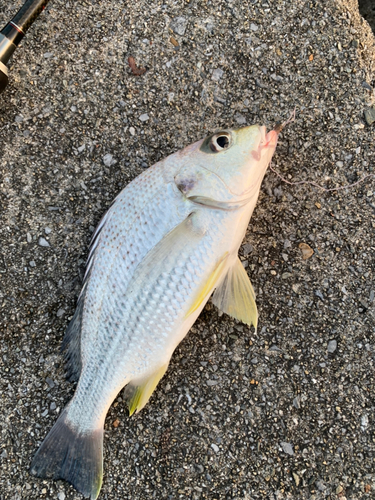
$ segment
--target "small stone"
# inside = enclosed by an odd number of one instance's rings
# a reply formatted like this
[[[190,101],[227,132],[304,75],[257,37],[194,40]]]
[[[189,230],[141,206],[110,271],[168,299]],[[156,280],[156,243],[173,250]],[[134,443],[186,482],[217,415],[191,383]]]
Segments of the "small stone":
[[[77,111],[77,107],[74,105],[72,105],[70,109],[72,112],[76,112]]]
[[[46,377],[46,382],[49,386],[51,388],[55,387],[55,383],[54,382],[50,377]]]
[[[186,18],[181,16],[182,17],[177,17],[172,20],[170,24],[170,28],[177,34],[183,36],[185,33],[188,21]]]
[[[367,415],[365,414],[364,413],[361,417],[360,424],[361,422],[361,427],[362,431],[365,431],[367,428],[369,423],[369,419]]]
[[[29,264],[30,267],[36,267],[36,265],[35,261],[30,261]]]
[[[246,119],[242,114],[238,113],[235,115],[235,119],[237,123],[241,125],[245,125],[246,123]]]
[[[144,122],[148,120],[149,120],[149,115],[146,113],[145,113],[141,115],[140,114],[139,119],[140,121]]]
[[[78,152],[80,152],[80,153],[84,151],[86,147],[86,145],[84,144],[82,145],[81,146],[77,148]]]
[[[286,442],[280,442],[281,446],[284,452],[285,453],[290,455],[293,456],[294,454],[293,448],[291,444]]]
[[[172,36],[170,38],[170,42],[176,47],[180,46],[179,45],[178,41]]]
[[[59,317],[60,317],[64,315],[65,311],[65,310],[61,308],[57,311],[56,316]]]
[[[43,247],[50,247],[50,245],[48,241],[42,237],[40,237],[38,241],[38,244]]]
[[[364,113],[365,119],[368,125],[371,125],[374,121],[375,123],[375,108],[372,107],[365,110]]]
[[[113,427],[117,428],[119,426],[120,422],[119,418],[118,420],[117,418],[113,423]]]
[[[217,81],[218,81],[223,77],[224,73],[224,71],[222,69],[218,68],[214,70],[213,69],[212,76],[212,80]]]
[[[48,227],[46,227],[44,230],[46,235],[48,235],[53,231]]]
[[[293,400],[293,405],[296,407],[294,408],[300,409],[300,403],[301,399],[300,396],[296,396]]]
[[[343,492],[343,487],[340,485],[338,485],[336,489],[336,493],[337,495]]]
[[[15,120],[16,123],[21,123],[23,120],[24,119],[22,115],[16,115]]]
[[[56,404],[55,402],[51,402],[50,406],[50,410],[54,411],[56,408]]]
[[[211,444],[211,448],[215,451],[216,454],[219,450],[219,447],[215,444]]]
[[[362,82],[362,87],[370,91],[372,91],[372,87],[365,81]]]
[[[302,253],[302,256],[303,260],[306,260],[310,258],[314,253],[313,249],[307,244],[305,243],[301,243],[300,242],[299,247]]]
[[[117,163],[117,162],[110,153],[107,153],[103,158],[103,162],[105,166],[109,167]]]
[[[65,500],[66,496],[64,492],[59,492],[57,496],[57,499],[60,500]]]
[[[46,52],[46,54],[45,52],[43,56],[45,56],[43,57],[47,59],[53,57],[53,53],[51,52]]]
[[[250,28],[251,30],[255,32],[259,30],[259,27],[253,23],[251,23]]]
[[[282,279],[286,279],[292,276],[293,276],[293,274],[289,272],[284,272],[281,276]]]
[[[300,478],[297,474],[293,472],[292,474],[297,487],[298,487],[300,482]]]
[[[207,380],[206,384],[209,386],[214,386],[218,384],[218,381],[216,380]]]
[[[135,135],[135,131],[134,127],[129,127],[129,133],[133,136]]]
[[[31,489],[31,485],[28,483],[26,483],[25,486],[26,490],[30,490]]]
[[[330,353],[334,353],[337,348],[337,341],[335,340],[330,340],[328,343],[327,350]]]

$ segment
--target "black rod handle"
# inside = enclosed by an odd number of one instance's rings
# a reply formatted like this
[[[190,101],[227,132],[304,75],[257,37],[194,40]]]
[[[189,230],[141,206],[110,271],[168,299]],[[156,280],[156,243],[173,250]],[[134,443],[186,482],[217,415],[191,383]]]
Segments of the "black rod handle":
[[[10,22],[25,34],[28,29],[45,7],[48,4],[49,0],[27,0]]]
[[[49,2],[49,0],[26,0],[26,2],[12,19],[0,32],[0,93],[4,90],[8,82],[8,73],[6,64],[24,36],[26,32],[31,25]]]

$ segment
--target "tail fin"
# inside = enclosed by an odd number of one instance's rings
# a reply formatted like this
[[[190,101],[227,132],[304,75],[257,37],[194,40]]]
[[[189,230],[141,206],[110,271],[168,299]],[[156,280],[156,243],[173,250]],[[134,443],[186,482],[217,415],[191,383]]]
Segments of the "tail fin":
[[[103,428],[92,432],[80,433],[70,425],[66,417],[67,411],[65,409],[43,442],[33,460],[30,471],[35,476],[56,479],[64,479],[70,483],[87,498],[94,500],[98,497],[102,482],[103,462]]]

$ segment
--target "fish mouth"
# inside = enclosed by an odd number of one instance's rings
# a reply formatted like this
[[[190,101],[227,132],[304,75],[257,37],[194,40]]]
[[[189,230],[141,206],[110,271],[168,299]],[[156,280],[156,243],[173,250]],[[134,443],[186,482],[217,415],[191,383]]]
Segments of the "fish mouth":
[[[189,201],[199,205],[208,206],[217,209],[227,211],[237,210],[245,205],[250,201],[251,197],[249,196],[240,200],[234,201],[221,201],[206,197],[202,196],[192,196],[188,197]]]

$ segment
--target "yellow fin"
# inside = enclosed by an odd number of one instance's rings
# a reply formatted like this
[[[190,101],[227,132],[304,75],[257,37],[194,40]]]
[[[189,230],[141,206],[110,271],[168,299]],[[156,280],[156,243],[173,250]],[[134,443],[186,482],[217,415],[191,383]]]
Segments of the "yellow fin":
[[[202,303],[207,297],[207,296],[214,287],[220,277],[221,274],[225,265],[226,259],[228,255],[228,252],[226,252],[213,271],[206,282],[197,295],[196,299],[195,299],[193,304],[190,308],[186,314],[185,318],[186,318],[200,307]]]
[[[233,265],[229,268],[227,273],[214,293],[212,301],[218,309],[238,320],[250,326],[252,324],[257,330],[257,322],[258,316],[254,290],[247,274],[239,258],[237,258]]]
[[[139,383],[132,383],[131,381],[125,391],[125,396],[128,400],[129,415],[131,416],[136,410],[137,414],[146,404],[156,387],[158,383],[165,373],[168,367],[168,363],[159,368],[156,372],[152,373],[151,375],[144,379]]]

